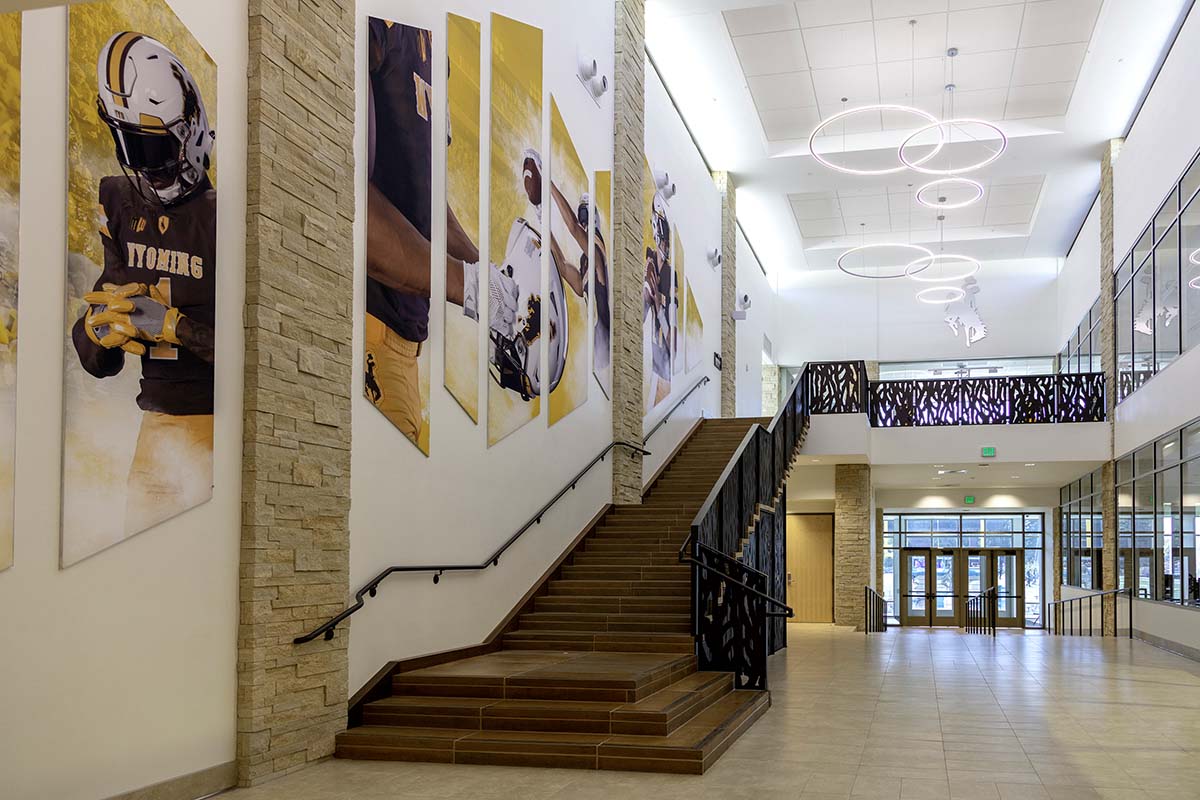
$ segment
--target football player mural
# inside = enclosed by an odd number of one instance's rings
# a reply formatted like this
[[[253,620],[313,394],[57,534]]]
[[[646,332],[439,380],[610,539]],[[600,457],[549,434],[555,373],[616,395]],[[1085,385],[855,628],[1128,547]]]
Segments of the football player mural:
[[[606,397],[611,397],[611,350],[612,290],[609,278],[607,242],[611,240],[611,233],[606,226],[611,218],[612,196],[612,171],[597,171],[595,175],[595,203],[588,206],[589,210],[594,209],[595,217],[593,224],[595,231],[591,273],[593,277],[593,294],[595,305],[595,314],[593,332],[593,373]]]
[[[429,355],[425,345],[429,336],[430,299],[433,250],[430,241],[432,210],[432,34],[427,30],[370,17],[368,47],[369,94],[366,311],[364,395],[425,454],[429,453]],[[470,319],[477,319],[477,247],[459,223],[453,209],[447,209],[446,300]]]
[[[644,413],[648,413],[670,395],[671,387],[675,316],[673,284],[674,274],[671,262],[672,229],[668,214],[666,195],[651,172],[648,162],[644,162],[643,193],[646,204],[646,222],[644,226],[645,266],[643,287],[644,401]]]
[[[17,294],[20,172],[20,73],[21,13],[0,14],[0,572],[13,564],[13,502],[15,459],[15,384],[16,378]]]
[[[213,485],[214,339],[217,268],[216,191],[213,179],[215,67],[165,4],[116,2],[72,7],[70,14],[71,103],[70,252],[68,260],[69,340],[65,385],[62,566],[68,565],[210,499]]]
[[[488,268],[488,355],[490,380],[488,395],[488,444],[492,446],[539,415],[544,381],[551,392],[562,377],[566,340],[551,343],[549,368],[542,370],[542,330],[563,329],[564,290],[559,272],[550,272],[550,298],[541,297],[543,245],[543,165],[539,147],[542,136],[542,30],[497,14],[492,14],[491,143],[489,231],[491,262]]]

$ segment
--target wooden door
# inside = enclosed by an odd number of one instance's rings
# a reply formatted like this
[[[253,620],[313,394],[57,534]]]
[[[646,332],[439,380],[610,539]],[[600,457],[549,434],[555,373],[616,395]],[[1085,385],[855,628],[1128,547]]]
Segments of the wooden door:
[[[794,622],[833,623],[833,514],[791,514],[786,516],[786,535],[788,580],[787,587],[787,603],[796,611]]]

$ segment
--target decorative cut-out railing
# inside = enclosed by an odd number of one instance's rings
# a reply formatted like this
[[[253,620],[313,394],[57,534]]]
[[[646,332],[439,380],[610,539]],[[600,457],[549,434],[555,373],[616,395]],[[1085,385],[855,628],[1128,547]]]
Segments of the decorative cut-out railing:
[[[916,380],[867,381],[865,362],[824,362],[807,366],[809,400],[813,414],[866,413],[872,427],[886,428],[899,427],[1098,422],[1105,420],[1105,381],[1103,373],[1095,373]]]

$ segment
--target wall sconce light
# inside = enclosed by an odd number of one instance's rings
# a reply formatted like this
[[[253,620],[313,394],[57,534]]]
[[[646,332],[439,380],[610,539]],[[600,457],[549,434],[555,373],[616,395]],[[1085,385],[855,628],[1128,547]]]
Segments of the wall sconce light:
[[[653,176],[657,191],[663,196],[664,200],[669,200],[675,196],[677,192],[677,187],[671,180],[669,174],[665,171],[654,171]]]
[[[707,252],[707,259],[712,269],[716,270],[722,264],[722,256],[720,248],[713,248]]]
[[[600,74],[598,63],[594,58],[585,57],[581,54],[579,58],[578,71],[578,78],[594,101],[598,104],[600,98],[609,90],[609,82],[607,76]]]
[[[747,313],[752,305],[752,300],[748,294],[742,294],[737,301],[737,308],[732,314],[732,318],[736,321],[743,321],[747,319]]]

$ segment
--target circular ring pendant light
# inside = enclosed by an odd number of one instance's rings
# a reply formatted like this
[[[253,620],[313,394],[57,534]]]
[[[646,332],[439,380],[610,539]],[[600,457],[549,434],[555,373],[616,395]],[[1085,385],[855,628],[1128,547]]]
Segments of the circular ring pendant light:
[[[1194,250],[1189,254],[1188,259],[1189,263],[1195,265],[1200,266],[1200,247],[1199,249]]]
[[[879,280],[900,278],[918,273],[929,266],[930,262],[920,269],[909,273],[909,268],[914,262],[909,262],[903,267],[898,267],[896,271],[890,274],[871,274],[864,272],[857,272],[847,266],[845,262],[847,258],[853,254],[886,248],[906,249],[918,254],[916,261],[935,258],[933,252],[920,245],[898,242],[864,244],[850,248],[839,255],[837,262],[838,269],[845,274],[853,277]]]
[[[903,163],[895,167],[876,169],[857,169],[833,163],[816,151],[816,140],[822,131],[832,124],[856,114],[875,112],[887,112],[908,113],[926,120],[929,124],[922,127],[921,132],[936,128],[939,141],[929,153],[914,162],[919,165],[933,158],[941,151],[944,144],[944,136],[937,120],[933,115],[915,107],[893,104],[873,104],[843,110],[819,122],[810,135],[808,142],[810,152],[814,159],[829,169],[847,174],[862,176],[875,176],[893,174],[903,171],[911,165]]]
[[[979,272],[981,265],[979,261],[969,256],[954,254],[938,253],[927,257],[923,256],[909,263],[906,267],[905,275],[915,281],[926,283],[944,283],[965,280]],[[953,274],[948,275],[937,269],[940,274],[936,276],[923,276],[919,274],[928,271],[930,267],[942,264],[955,265],[950,268],[957,271]]]
[[[1192,278],[1188,283],[1189,288],[1200,290],[1200,275],[1199,275]]]
[[[943,305],[955,302],[963,299],[966,295],[965,290],[957,287],[941,286],[934,286],[919,291],[916,296],[917,300],[923,303],[933,305]]]
[[[978,170],[992,163],[1001,157],[1007,148],[1008,138],[997,125],[984,120],[968,118],[958,118],[934,122],[914,132],[901,145],[898,152],[900,161],[906,167],[924,174],[944,176],[959,175]],[[952,132],[953,126],[978,125],[994,131],[1001,144],[996,150],[983,159],[963,166],[940,169],[923,166],[948,143],[953,143]],[[937,146],[930,153],[919,159],[910,159],[905,151],[913,146],[913,140],[932,130],[936,130],[939,134]],[[944,126],[950,133],[949,137],[941,131]]]
[[[972,179],[960,177],[939,178],[924,185],[917,190],[915,198],[920,205],[935,210],[949,210],[960,209],[971,205],[981,200],[984,194],[984,188],[982,184]],[[968,199],[956,202],[946,202],[946,189],[963,188],[972,191],[972,196]],[[931,201],[924,195],[936,189],[937,201]]]

